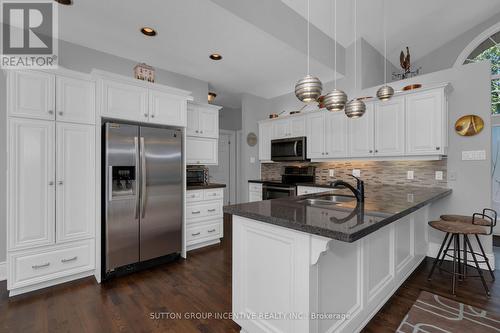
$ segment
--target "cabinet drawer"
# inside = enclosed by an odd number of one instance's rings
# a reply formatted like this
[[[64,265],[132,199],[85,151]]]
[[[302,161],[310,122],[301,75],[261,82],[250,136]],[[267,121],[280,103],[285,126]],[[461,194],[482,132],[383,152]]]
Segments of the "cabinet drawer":
[[[204,199],[206,200],[210,200],[219,199],[223,198],[223,189],[221,188],[217,189],[210,189],[204,190]]]
[[[222,201],[216,201],[212,202],[205,202],[194,205],[187,206],[186,211],[186,217],[188,220],[193,219],[197,219],[207,217],[222,217]]]
[[[10,273],[11,273],[9,284],[13,287],[20,287],[45,281],[93,269],[94,268],[93,241],[86,241],[84,242],[73,243],[63,246],[50,248],[45,251],[29,251],[12,254],[9,259],[11,267]]]
[[[262,191],[262,184],[254,183],[250,183],[249,186],[249,191],[257,192]]]
[[[203,190],[191,190],[186,192],[186,202],[193,202],[200,201],[204,199]]]
[[[197,242],[195,241],[199,239],[212,238],[219,238],[221,229],[221,223],[217,223],[209,224],[201,226],[192,227],[187,229],[187,236],[186,238],[188,243],[192,243]]]

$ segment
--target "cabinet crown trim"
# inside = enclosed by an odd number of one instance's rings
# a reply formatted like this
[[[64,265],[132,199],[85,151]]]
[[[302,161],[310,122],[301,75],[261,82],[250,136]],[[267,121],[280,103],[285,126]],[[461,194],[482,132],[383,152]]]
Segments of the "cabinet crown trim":
[[[189,103],[187,104],[192,105],[205,108],[208,109],[215,110],[213,111],[218,111],[222,109],[223,107],[224,106],[220,106],[212,104],[203,103],[195,102],[191,100],[187,102]]]

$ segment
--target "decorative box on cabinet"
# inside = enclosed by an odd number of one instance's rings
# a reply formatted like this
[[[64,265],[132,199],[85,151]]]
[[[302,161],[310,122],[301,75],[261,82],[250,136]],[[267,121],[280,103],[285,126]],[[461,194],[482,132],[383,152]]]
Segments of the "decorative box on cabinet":
[[[216,188],[218,189],[188,190],[186,193],[186,240],[187,250],[191,250],[210,245],[219,243],[223,235],[223,188]]]

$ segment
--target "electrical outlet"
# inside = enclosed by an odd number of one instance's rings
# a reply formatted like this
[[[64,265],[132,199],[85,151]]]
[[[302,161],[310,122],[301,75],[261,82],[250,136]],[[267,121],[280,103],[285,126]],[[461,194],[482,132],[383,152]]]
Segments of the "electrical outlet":
[[[435,174],[435,180],[443,180],[443,171],[436,171]]]
[[[253,164],[255,163],[255,157],[251,156],[253,157],[250,157],[250,163]]]
[[[414,178],[414,172],[412,169],[411,171],[407,171],[407,179],[409,180],[413,180]]]
[[[333,177],[331,178],[335,177],[335,169],[329,169],[329,177]]]
[[[361,170],[359,169],[353,169],[352,171],[352,175],[356,177],[360,177],[361,175]]]

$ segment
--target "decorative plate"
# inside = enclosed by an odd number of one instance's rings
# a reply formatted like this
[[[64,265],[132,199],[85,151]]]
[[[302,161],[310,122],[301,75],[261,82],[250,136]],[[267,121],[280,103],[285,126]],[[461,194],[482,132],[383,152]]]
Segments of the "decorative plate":
[[[459,135],[464,136],[473,136],[479,133],[483,130],[484,126],[484,121],[480,116],[474,115],[466,115],[461,117],[456,121],[455,126],[455,130]]]

